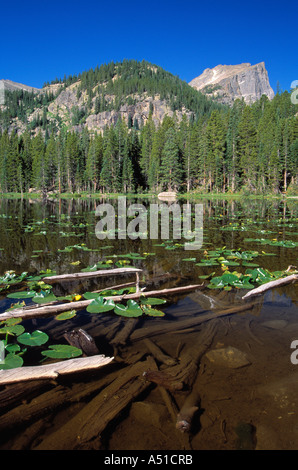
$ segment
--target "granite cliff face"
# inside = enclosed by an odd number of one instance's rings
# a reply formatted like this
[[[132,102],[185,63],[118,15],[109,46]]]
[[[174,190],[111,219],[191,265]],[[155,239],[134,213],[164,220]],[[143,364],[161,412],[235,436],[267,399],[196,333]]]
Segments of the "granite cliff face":
[[[219,65],[211,69],[207,68],[201,75],[191,81],[189,85],[211,97],[216,98],[221,102],[231,105],[237,98],[243,98],[247,104],[252,103],[260,99],[262,95],[266,95],[270,100],[274,97],[274,93],[270,85],[267,71],[264,62],[253,65],[249,63],[245,63],[237,65]]]

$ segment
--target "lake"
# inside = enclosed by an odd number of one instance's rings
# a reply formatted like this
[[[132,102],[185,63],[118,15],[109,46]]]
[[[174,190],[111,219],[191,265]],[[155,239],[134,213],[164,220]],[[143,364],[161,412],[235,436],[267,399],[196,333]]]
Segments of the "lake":
[[[109,311],[102,313],[91,313],[83,309],[64,321],[52,315],[19,322],[29,334],[37,330],[48,334],[48,344],[31,346],[22,352],[23,367],[48,363],[52,360],[40,354],[50,344],[68,344],[64,335],[73,329],[82,328],[93,338],[100,353],[115,358],[110,364],[99,369],[50,380],[27,382],[24,387],[11,384],[1,388],[0,449],[98,449],[109,450],[298,449],[298,364],[293,363],[292,341],[298,340],[297,283],[275,288],[247,301],[241,299],[251,288],[272,279],[297,263],[298,239],[298,208],[295,199],[225,199],[220,198],[188,200],[194,224],[195,205],[202,205],[203,245],[194,249],[185,251],[185,239],[162,238],[152,239],[143,231],[143,239],[120,238],[116,229],[115,239],[98,239],[96,225],[100,219],[95,210],[103,202],[117,209],[117,199],[80,199],[40,200],[26,199],[0,199],[0,274],[2,278],[0,308],[1,314],[17,303],[33,304],[32,297],[13,299],[7,295],[25,288],[27,279],[43,280],[37,275],[68,274],[131,266],[141,269],[140,287],[149,291],[201,284],[198,289],[162,296],[167,303],[152,305],[163,317],[145,308],[143,315],[131,319]],[[56,301],[68,295],[84,297],[85,293],[135,281],[135,275],[108,276],[97,278],[67,281],[53,284],[52,291]],[[191,405],[198,407],[191,412],[189,432],[182,433],[176,427],[177,414],[183,409],[189,410],[186,399],[192,394]],[[152,214],[151,203],[160,204],[157,199],[129,198],[126,205],[141,204]],[[17,277],[25,272],[23,282],[14,285],[3,278],[8,270]],[[133,366],[136,371],[117,389],[118,382]],[[105,425],[97,425],[96,416],[99,412],[96,407],[104,413],[99,420],[109,417]],[[16,344],[16,334],[9,337],[9,343]],[[134,219],[128,214],[127,223]],[[1,339],[8,338],[2,331]]]

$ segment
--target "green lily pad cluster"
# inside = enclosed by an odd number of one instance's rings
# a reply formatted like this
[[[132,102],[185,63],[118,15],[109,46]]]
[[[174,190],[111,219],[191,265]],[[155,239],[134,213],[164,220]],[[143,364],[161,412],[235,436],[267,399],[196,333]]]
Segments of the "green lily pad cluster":
[[[259,243],[263,245],[267,245],[280,247],[289,248],[294,248],[298,247],[298,242],[295,242],[291,240],[279,240],[275,239],[269,240],[271,239],[265,239],[261,238],[259,239],[247,238],[243,240],[245,241],[243,242],[250,242]]]
[[[174,240],[167,240],[164,242],[159,244],[155,244],[153,245],[159,247],[163,247],[167,250],[175,250],[184,246],[184,244],[178,243],[174,243]]]
[[[246,269],[244,274],[236,271],[232,272],[226,271],[220,276],[215,276],[210,279],[210,283],[207,287],[211,289],[220,289],[231,290],[232,288],[236,288],[251,289],[271,281],[284,277],[288,275],[288,271],[280,271],[270,272],[269,270],[261,268],[256,268],[254,269]]]
[[[85,293],[84,297],[88,299],[93,299],[86,309],[89,313],[104,313],[109,311],[113,311],[117,315],[127,317],[138,317],[144,314],[149,316],[160,317],[164,316],[164,312],[155,308],[152,308],[152,306],[161,305],[167,302],[163,299],[155,298],[151,298],[141,297],[138,302],[132,299],[128,299],[125,304],[119,303],[115,303],[113,299],[106,299],[102,294],[94,298],[94,294],[89,293]]]
[[[26,332],[24,326],[20,324],[22,322],[22,318],[12,318],[1,322],[0,323],[0,338],[2,334],[5,339],[1,339],[4,349],[5,356],[3,364],[0,361],[0,370],[12,369],[13,368],[22,367],[24,363],[23,357],[27,351],[27,347],[39,347],[45,344],[49,341],[49,337],[45,332],[38,330],[31,332]],[[83,353],[81,349],[69,345],[59,344],[57,345],[49,345],[47,350],[41,351],[41,356],[52,358],[63,359],[80,356]],[[13,342],[11,342],[11,338],[13,338]]]
[[[201,259],[199,263],[196,263],[196,266],[206,267],[221,266],[219,265],[228,266],[240,266],[240,265],[248,267],[255,267],[260,266],[253,260],[260,255],[258,251],[243,251],[240,249],[228,249],[224,247],[213,250],[205,251],[205,257]]]

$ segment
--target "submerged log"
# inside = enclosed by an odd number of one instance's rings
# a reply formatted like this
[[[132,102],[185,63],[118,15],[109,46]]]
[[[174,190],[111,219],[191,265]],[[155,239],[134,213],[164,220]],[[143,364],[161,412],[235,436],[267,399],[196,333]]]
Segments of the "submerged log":
[[[15,407],[22,401],[30,399],[34,396],[42,393],[47,389],[53,388],[53,381],[37,380],[33,381],[9,384],[2,390],[0,392],[0,414],[4,411]]]
[[[107,357],[103,355],[94,356],[83,358],[74,358],[40,366],[27,366],[5,370],[0,370],[0,384],[5,384],[38,379],[55,379],[60,375],[70,374],[75,372],[84,371],[92,369],[97,369],[106,365],[113,361],[114,357]]]
[[[197,374],[197,377],[192,387],[192,391],[186,398],[178,414],[177,415],[176,428],[182,432],[189,432],[191,429],[193,418],[196,413],[199,409],[200,400],[199,385],[199,374]]]
[[[289,284],[298,280],[298,274],[293,274],[283,278],[271,281],[251,290],[246,294],[242,297],[242,301],[252,297],[263,293],[271,289]]]
[[[147,389],[150,383],[144,380],[143,373],[146,368],[152,369],[157,368],[152,358],[148,357],[146,361],[140,362],[126,368],[120,372],[118,378],[105,388],[94,398],[79,411],[75,416],[62,426],[55,432],[46,437],[34,450],[51,450],[98,449],[100,445],[101,434],[109,423],[113,420],[138,396]]]
[[[181,354],[179,363],[173,366],[169,367],[164,371],[153,372],[149,370],[144,373],[145,378],[162,386],[168,390],[174,392],[178,390],[187,389],[191,387],[195,377],[196,377],[200,360],[211,345],[216,331],[217,324],[216,320],[211,320],[200,334],[197,339],[196,345],[190,347]]]
[[[25,319],[55,315],[70,310],[84,310],[92,302],[92,298],[87,300],[84,300],[64,303],[56,305],[41,306],[30,309],[26,309],[22,308],[4,312],[5,313],[0,314],[0,321],[9,319],[10,318],[21,318]],[[197,285],[192,285],[173,288],[150,291],[142,291],[130,294],[126,294],[117,296],[105,296],[104,298],[108,300],[112,300],[115,302],[131,299],[138,299],[142,296],[146,297],[153,296],[165,296],[183,293],[202,288],[204,284],[195,284]]]
[[[110,343],[115,346],[121,345],[124,346],[127,342],[129,337],[132,332],[136,327],[140,319],[136,318],[127,318],[123,327],[123,324],[121,329],[121,323],[123,322],[120,322],[120,328],[113,339],[111,339]]]
[[[155,383],[164,388],[172,392],[174,392],[182,390],[184,386],[183,382],[176,379],[175,375],[170,375],[172,374],[165,372],[167,371],[158,371],[146,370],[143,375],[146,379],[147,380],[151,382]]]
[[[149,339],[147,337],[144,341],[144,342],[148,349],[157,361],[167,366],[171,366],[176,364],[178,362],[170,356],[163,352],[159,346]]]
[[[70,387],[62,385],[56,385],[52,389],[37,396],[27,403],[19,402],[19,406],[16,406],[1,416],[0,417],[0,432],[5,434],[8,430],[26,426],[31,423],[39,419],[49,415],[62,407],[64,407],[71,403],[76,403],[84,400],[112,382],[119,373],[118,370],[103,376],[101,379],[86,383],[82,387],[82,383],[74,383]],[[45,381],[43,382],[50,383],[49,381]],[[23,382],[23,386],[27,385]]]
[[[140,329],[134,331],[130,337],[131,341],[138,341],[148,337],[155,336],[162,334],[166,334],[175,333],[179,330],[185,330],[191,327],[194,327],[199,325],[210,320],[215,319],[233,314],[235,314],[249,310],[256,306],[256,302],[252,302],[243,305],[239,305],[226,309],[220,310],[216,310],[212,312],[203,313],[172,322],[168,322],[166,326],[166,330],[163,322],[150,322],[149,326],[144,326]]]

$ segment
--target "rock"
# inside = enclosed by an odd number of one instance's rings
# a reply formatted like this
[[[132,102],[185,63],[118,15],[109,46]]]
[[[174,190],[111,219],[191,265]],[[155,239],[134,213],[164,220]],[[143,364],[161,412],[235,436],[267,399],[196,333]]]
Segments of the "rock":
[[[207,68],[201,75],[194,79],[188,84],[205,94],[215,97],[220,101],[231,105],[237,98],[242,99],[248,104],[256,101],[260,99],[262,95],[266,95],[270,100],[274,98],[274,93],[270,85],[267,71],[264,62],[254,65],[247,63],[236,65],[219,65],[211,69]]]
[[[287,326],[288,322],[284,320],[272,320],[264,322],[260,325],[267,327],[267,328],[276,329],[281,329]]]
[[[130,411],[130,418],[142,423],[142,424],[146,425],[150,424],[156,427],[160,427],[164,421],[168,420],[167,411],[166,407],[164,405],[152,403],[144,402],[133,402]]]
[[[247,357],[245,353],[233,347],[229,346],[229,347],[217,349],[212,350],[206,353],[206,357],[211,361],[209,362],[215,363],[215,365],[224,366],[230,368],[238,368],[250,365],[250,362]]]

